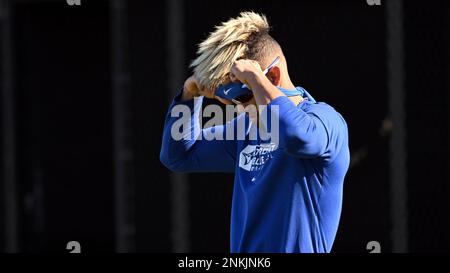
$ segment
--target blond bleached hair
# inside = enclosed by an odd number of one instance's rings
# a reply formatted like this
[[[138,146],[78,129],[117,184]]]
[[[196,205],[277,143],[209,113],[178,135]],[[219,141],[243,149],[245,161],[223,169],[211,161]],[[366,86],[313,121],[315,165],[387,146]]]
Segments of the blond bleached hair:
[[[270,28],[265,15],[254,13],[256,12],[241,12],[239,16],[222,23],[215,27],[215,31],[210,34],[207,39],[200,43],[197,52],[198,56],[190,65],[194,71],[194,76],[202,86],[209,88],[217,88],[227,77],[233,63],[237,60],[244,57],[249,49],[248,41],[252,35],[260,33],[267,34]]]

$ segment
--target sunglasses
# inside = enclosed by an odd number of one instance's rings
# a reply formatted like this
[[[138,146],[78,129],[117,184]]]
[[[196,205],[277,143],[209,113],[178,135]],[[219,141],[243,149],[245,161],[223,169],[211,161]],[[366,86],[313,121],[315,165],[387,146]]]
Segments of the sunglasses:
[[[232,102],[236,104],[242,104],[246,103],[252,99],[253,97],[253,92],[249,92],[249,93],[244,94],[231,99]],[[280,58],[278,55],[270,65],[264,70],[263,69],[263,74],[266,75],[270,70],[272,68],[279,63],[280,59]],[[246,88],[249,89],[246,84],[242,85],[242,88]]]

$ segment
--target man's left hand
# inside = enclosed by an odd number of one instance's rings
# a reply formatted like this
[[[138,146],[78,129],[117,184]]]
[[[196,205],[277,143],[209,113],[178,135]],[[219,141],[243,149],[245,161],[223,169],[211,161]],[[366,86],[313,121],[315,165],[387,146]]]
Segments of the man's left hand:
[[[230,75],[230,80],[234,82],[239,81],[249,86],[250,86],[249,83],[253,77],[257,76],[260,74],[262,75],[263,73],[259,64],[259,63],[253,60],[243,59],[235,61],[231,68]]]

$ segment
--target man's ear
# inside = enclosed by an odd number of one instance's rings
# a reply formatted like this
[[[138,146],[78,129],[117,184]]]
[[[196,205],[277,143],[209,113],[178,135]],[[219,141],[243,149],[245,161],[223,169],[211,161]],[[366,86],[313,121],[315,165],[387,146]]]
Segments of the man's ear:
[[[266,75],[268,79],[272,82],[273,85],[278,86],[279,86],[281,78],[281,72],[279,67],[277,66],[275,66],[270,69],[270,70]]]

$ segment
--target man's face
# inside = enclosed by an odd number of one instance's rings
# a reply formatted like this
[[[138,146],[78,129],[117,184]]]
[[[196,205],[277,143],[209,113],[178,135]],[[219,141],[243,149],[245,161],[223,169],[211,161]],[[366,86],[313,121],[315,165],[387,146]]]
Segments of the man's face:
[[[248,101],[243,103],[241,102],[233,101],[215,96],[216,99],[223,103],[227,105],[235,105],[237,109],[238,114],[247,113],[249,117],[252,122],[256,122],[258,118],[258,110],[256,102],[254,97],[253,97],[249,100]],[[225,85],[231,83],[231,79],[227,79],[221,84]],[[237,82],[239,81],[235,81],[233,82]]]
[[[255,123],[258,119],[258,107],[255,100],[254,96],[251,95],[253,94],[249,92],[244,94],[240,94],[236,97],[232,99],[227,99],[215,96],[218,100],[225,104],[230,105],[236,105],[238,109],[236,110],[240,114],[246,112],[251,120]],[[269,79],[275,86],[279,82],[280,74],[280,69],[276,66],[281,60],[280,56],[277,56],[271,63],[267,65],[266,69],[262,71]],[[226,79],[220,84],[225,88],[229,88],[225,86],[231,83],[237,83],[242,84],[230,73]],[[259,68],[261,68],[259,63],[255,62]],[[226,92],[221,90],[221,94]],[[238,90],[240,86],[238,85]],[[276,70],[273,68],[277,68]]]

